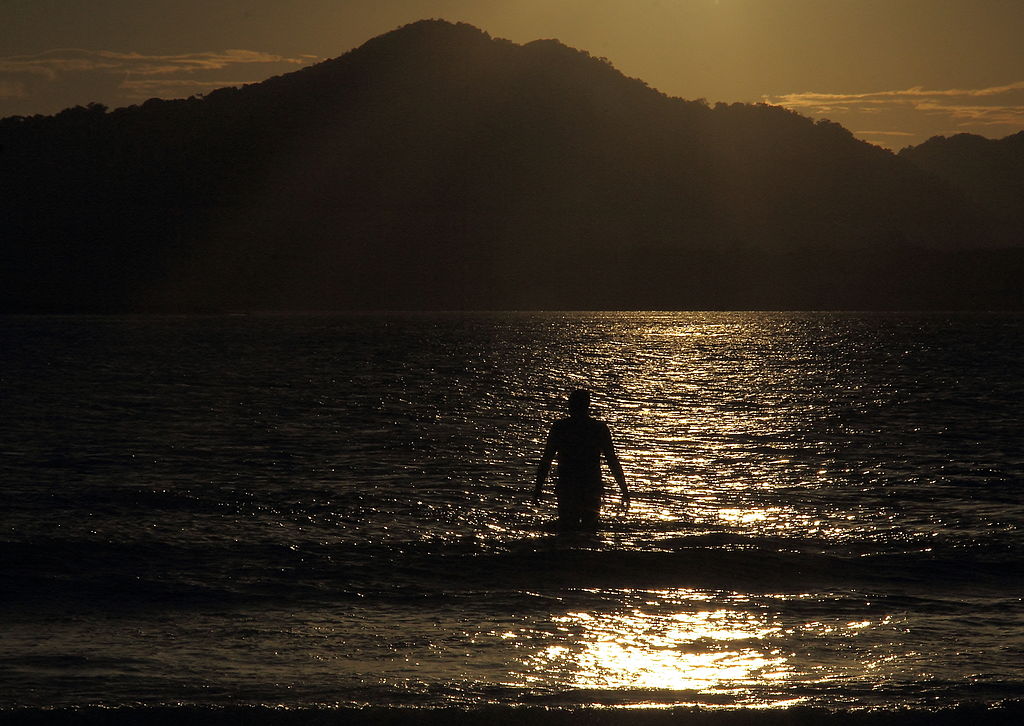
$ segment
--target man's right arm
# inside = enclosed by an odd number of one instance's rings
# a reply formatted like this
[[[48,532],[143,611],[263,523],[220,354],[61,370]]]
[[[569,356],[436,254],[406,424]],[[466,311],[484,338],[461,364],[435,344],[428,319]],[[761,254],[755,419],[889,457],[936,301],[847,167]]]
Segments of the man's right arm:
[[[534,501],[540,500],[543,486],[547,478],[553,460],[556,453],[557,447],[555,443],[554,428],[552,428],[548,435],[544,451],[537,469],[536,480],[534,492]]]

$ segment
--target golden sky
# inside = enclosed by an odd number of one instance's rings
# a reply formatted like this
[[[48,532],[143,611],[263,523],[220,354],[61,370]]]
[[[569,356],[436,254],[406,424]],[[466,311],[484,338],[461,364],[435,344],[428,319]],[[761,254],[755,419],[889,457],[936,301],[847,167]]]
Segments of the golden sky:
[[[0,0],[0,116],[55,112],[65,107],[97,101],[116,108],[154,97],[175,98],[262,79],[346,52],[369,38],[425,17],[472,23],[493,35],[520,42],[549,37],[605,57],[624,74],[642,79],[667,94],[690,99],[779,103],[812,117],[836,120],[865,140],[895,149],[933,136],[969,132],[998,138],[1024,129],[1024,0],[289,0]]]

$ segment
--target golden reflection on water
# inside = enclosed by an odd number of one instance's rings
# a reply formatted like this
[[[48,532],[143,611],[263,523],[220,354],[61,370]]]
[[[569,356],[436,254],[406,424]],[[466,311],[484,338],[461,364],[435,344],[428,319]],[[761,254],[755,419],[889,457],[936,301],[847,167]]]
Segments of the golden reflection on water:
[[[765,315],[753,323],[726,315],[684,319],[665,316],[637,329],[632,338],[592,338],[579,343],[590,357],[573,359],[573,367],[558,372],[597,390],[597,416],[609,422],[634,496],[630,511],[614,510],[612,493],[607,514],[615,547],[680,551],[691,548],[760,549],[765,562],[776,549],[791,554],[811,548],[861,542],[887,525],[886,507],[844,493],[855,491],[869,474],[844,455],[849,411],[870,412],[888,384],[845,374],[844,360],[824,345],[818,319],[797,321]],[[528,683],[569,689],[674,691],[685,699],[764,705],[787,703],[795,685],[854,681],[899,668],[886,659],[903,657],[891,650],[901,638],[889,616],[871,621],[831,611],[828,597],[793,614],[754,604],[758,598],[798,599],[804,595],[746,595],[738,579],[735,593],[703,593],[686,589],[627,591],[606,596],[612,612],[581,606],[555,616],[543,642],[533,644],[525,661]],[[765,573],[765,581],[778,574],[777,588],[787,587],[786,573]]]
[[[769,510],[722,509],[717,512],[718,517],[725,522],[737,524],[750,524],[765,521],[769,519],[770,514]],[[777,516],[780,510],[776,508],[770,511]]]
[[[836,683],[856,683],[873,687],[878,681],[896,676],[916,654],[893,649],[892,634],[904,626],[891,613],[874,620],[837,617],[782,618],[767,602],[805,601],[811,606],[818,596],[807,594],[757,595],[760,606],[744,594],[676,588],[661,590],[626,591],[594,590],[580,591],[605,598],[620,597],[632,601],[621,611],[570,610],[554,618],[543,645],[538,645],[523,662],[525,670],[519,672],[524,685],[582,692],[581,698],[605,698],[595,694],[616,691],[632,704],[724,706],[775,708],[813,701],[813,696],[798,691],[830,687]],[[522,633],[508,633],[509,638],[522,637]]]
[[[787,660],[780,652],[763,649],[764,641],[782,628],[759,619],[755,614],[720,607],[713,609],[656,614],[637,608],[627,612],[604,614],[570,612],[554,619],[569,644],[548,646],[533,656],[531,666],[547,682],[554,673],[569,687],[591,689],[618,689],[627,688],[700,692],[706,693],[743,691],[744,687],[787,678],[791,673]],[[684,596],[691,602],[706,598],[698,593],[672,590],[649,593],[653,598],[672,601]]]

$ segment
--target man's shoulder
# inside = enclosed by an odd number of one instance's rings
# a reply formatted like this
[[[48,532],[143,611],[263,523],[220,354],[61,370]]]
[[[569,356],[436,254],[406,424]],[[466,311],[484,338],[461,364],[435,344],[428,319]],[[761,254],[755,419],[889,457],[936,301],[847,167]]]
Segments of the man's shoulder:
[[[590,417],[567,417],[557,420],[552,426],[552,432],[559,432],[571,430],[581,431],[579,430],[597,431],[599,432],[608,430],[607,424],[601,420]]]
[[[572,426],[573,420],[572,418],[563,418],[557,420],[553,423],[550,430],[554,433],[561,431],[563,431]]]

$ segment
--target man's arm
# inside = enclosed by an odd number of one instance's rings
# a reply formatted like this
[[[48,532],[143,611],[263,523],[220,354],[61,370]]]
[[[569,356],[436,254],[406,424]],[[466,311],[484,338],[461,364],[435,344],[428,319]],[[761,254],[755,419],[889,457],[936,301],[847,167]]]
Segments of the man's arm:
[[[554,438],[554,429],[552,429],[548,435],[544,451],[537,470],[535,487],[534,492],[534,500],[538,501],[541,497],[543,485],[546,480],[557,449]]]
[[[619,487],[623,505],[628,508],[630,502],[630,497],[624,473],[620,462],[615,451],[610,432],[606,424],[604,425],[602,435],[602,450],[613,476]]]

